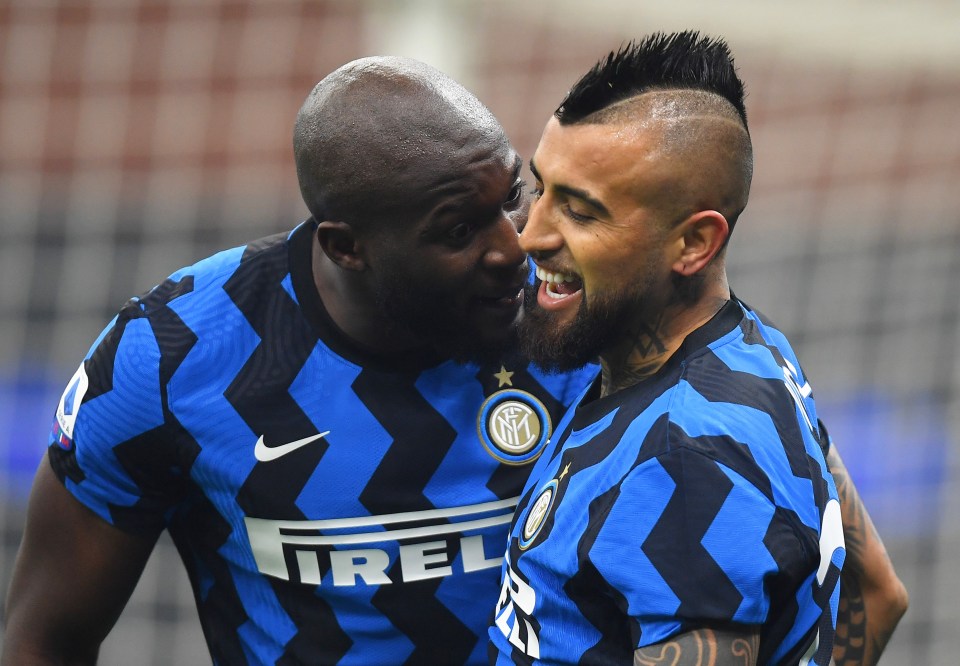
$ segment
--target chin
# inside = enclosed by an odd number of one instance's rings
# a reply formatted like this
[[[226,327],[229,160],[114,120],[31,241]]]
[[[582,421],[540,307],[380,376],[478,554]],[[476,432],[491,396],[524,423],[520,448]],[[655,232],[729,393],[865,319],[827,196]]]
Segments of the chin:
[[[447,346],[443,351],[448,358],[456,363],[462,364],[475,363],[480,365],[500,363],[519,354],[517,343],[513,340],[479,341],[474,339],[463,345],[455,347]]]
[[[618,327],[618,319],[604,316],[605,312],[601,309],[600,316],[590,315],[582,303],[572,319],[544,309],[533,303],[526,308],[518,330],[519,348],[532,362],[544,369],[553,372],[561,372],[577,369],[595,361]]]
[[[452,360],[459,363],[475,363],[482,364],[499,362],[518,353],[518,341],[516,324],[511,321],[490,327],[482,326],[469,326],[464,328],[465,334],[446,336],[436,342],[439,350]]]

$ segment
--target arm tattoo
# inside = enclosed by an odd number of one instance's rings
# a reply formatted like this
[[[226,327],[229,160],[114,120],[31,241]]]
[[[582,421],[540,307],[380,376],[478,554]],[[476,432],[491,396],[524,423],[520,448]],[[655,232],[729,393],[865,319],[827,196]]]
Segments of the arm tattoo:
[[[834,478],[842,508],[846,557],[841,574],[841,591],[834,644],[833,656],[837,666],[859,666],[876,663],[892,635],[893,628],[870,626],[866,602],[861,584],[868,567],[866,560],[871,550],[876,556],[889,559],[881,540],[851,479],[835,447],[831,447],[827,457],[828,467]]]
[[[866,609],[857,578],[851,575],[847,579],[841,575],[841,584],[843,591],[839,602],[838,617],[834,644],[833,657],[837,666],[855,665],[863,663],[866,645],[865,631],[866,617]]]
[[[846,558],[843,569],[858,574],[863,574],[865,548],[869,539],[878,539],[872,524],[866,517],[866,510],[851,480],[847,471],[834,447],[830,451],[828,455],[828,466],[834,478],[840,502],[843,509],[842,516],[844,527]]]
[[[634,666],[751,666],[756,664],[759,642],[759,631],[728,631],[705,628],[687,632],[663,642],[636,650],[634,656]]]

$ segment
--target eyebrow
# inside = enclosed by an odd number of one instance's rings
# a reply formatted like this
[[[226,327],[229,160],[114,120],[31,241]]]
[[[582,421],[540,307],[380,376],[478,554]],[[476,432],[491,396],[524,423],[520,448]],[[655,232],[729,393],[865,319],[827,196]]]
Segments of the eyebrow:
[[[609,217],[610,213],[605,205],[586,191],[581,189],[562,184],[555,184],[552,187],[559,192],[582,201],[604,216]],[[537,180],[542,182],[541,175],[536,167],[532,157],[529,162],[529,167],[531,172]]]

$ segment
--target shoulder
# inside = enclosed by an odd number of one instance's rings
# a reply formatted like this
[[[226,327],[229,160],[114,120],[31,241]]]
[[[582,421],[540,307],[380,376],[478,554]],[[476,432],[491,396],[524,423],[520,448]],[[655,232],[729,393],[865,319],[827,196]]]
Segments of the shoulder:
[[[144,313],[148,315],[181,299],[194,299],[207,294],[218,295],[232,282],[240,282],[249,288],[250,282],[272,275],[281,279],[289,268],[287,239],[290,233],[281,233],[265,237],[241,246],[223,250],[172,273],[169,277],[140,296],[130,300]]]

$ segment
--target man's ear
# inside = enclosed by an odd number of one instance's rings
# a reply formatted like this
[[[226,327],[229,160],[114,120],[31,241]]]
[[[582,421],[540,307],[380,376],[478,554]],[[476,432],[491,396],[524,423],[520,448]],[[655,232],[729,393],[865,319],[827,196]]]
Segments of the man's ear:
[[[671,266],[674,271],[685,276],[691,276],[704,269],[723,247],[729,235],[729,226],[724,216],[716,211],[708,210],[695,213],[683,221],[677,229],[679,236],[679,254]]]
[[[337,221],[323,221],[318,223],[316,234],[321,250],[336,264],[347,270],[361,271],[366,268],[366,262],[362,250],[362,245],[349,224]]]

